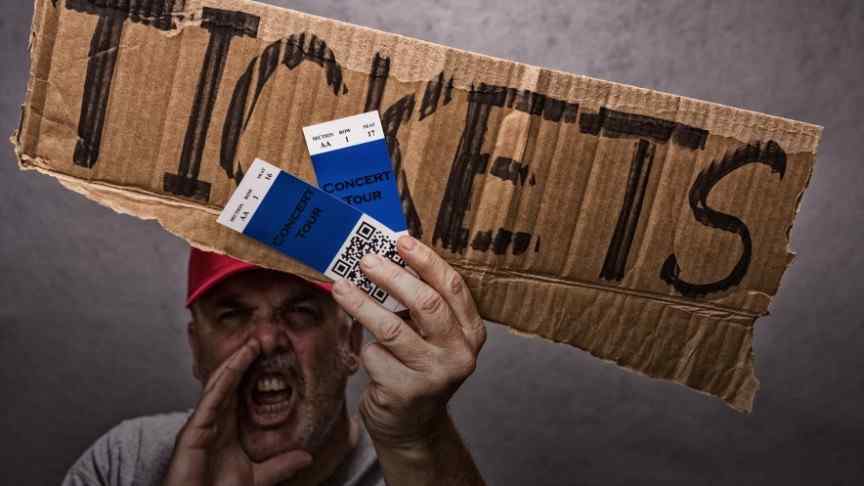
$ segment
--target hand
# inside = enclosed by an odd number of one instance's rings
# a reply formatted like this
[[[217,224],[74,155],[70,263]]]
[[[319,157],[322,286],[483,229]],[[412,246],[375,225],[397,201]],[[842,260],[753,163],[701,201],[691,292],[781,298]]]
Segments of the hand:
[[[374,302],[368,295],[345,280],[337,281],[333,289],[334,298],[351,315],[375,336],[378,341],[366,346],[360,357],[372,381],[361,398],[360,412],[376,445],[408,446],[431,441],[430,437],[449,423],[445,405],[465,379],[474,372],[478,354],[486,339],[485,327],[468,288],[461,276],[445,261],[431,249],[411,237],[402,237],[398,243],[398,249],[408,266],[418,273],[419,278],[395,264],[375,255],[368,255],[361,261],[361,268],[370,280],[388,291],[409,309],[411,318],[407,322]]]
[[[260,352],[261,348],[257,340],[251,339],[228,358],[212,373],[195,410],[178,435],[174,452],[164,486],[196,486],[239,485],[271,486],[290,478],[298,471],[311,463],[311,457],[306,451],[290,451],[260,463],[252,463],[241,447],[238,436],[237,389],[244,373]]]

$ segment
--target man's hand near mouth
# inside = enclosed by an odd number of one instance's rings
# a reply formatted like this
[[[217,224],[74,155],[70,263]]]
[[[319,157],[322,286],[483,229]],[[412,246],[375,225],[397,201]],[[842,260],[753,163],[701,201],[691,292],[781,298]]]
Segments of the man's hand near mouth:
[[[307,452],[300,450],[288,451],[261,463],[252,463],[240,445],[237,420],[238,412],[238,390],[245,372],[261,351],[260,345],[255,339],[251,339],[227,359],[210,377],[195,410],[185,426],[178,435],[174,453],[164,486],[237,485],[273,486],[292,477],[300,470],[311,464],[312,458]],[[261,388],[278,388],[279,383],[265,382]]]

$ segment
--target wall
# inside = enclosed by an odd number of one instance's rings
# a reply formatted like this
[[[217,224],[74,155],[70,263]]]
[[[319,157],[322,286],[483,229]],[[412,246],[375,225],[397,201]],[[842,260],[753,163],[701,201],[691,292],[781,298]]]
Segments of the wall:
[[[756,332],[757,371],[763,384],[752,416],[739,415],[718,401],[673,385],[644,378],[596,360],[575,349],[514,336],[494,324],[478,370],[456,397],[451,408],[490,485],[627,484],[725,484],[859,485],[864,475],[860,454],[864,446],[864,384],[861,351],[864,340],[864,253],[858,250],[864,239],[864,168],[859,147],[864,134],[858,115],[864,106],[864,3],[858,1],[748,0],[582,1],[418,1],[408,10],[398,1],[270,0],[297,9],[483,53],[813,122],[826,126],[815,175],[791,236],[799,257],[786,275],[770,316],[759,321]],[[50,178],[18,171],[9,145],[0,155],[0,390],[4,410],[0,417],[0,448],[6,484],[57,485],[65,470],[98,435],[124,418],[190,407],[197,395],[184,335],[185,244],[154,224],[113,213],[61,188]],[[26,47],[32,3],[20,0],[0,4],[0,86],[0,134],[10,134],[17,124],[26,81]],[[352,397],[363,384],[360,378],[352,386]]]

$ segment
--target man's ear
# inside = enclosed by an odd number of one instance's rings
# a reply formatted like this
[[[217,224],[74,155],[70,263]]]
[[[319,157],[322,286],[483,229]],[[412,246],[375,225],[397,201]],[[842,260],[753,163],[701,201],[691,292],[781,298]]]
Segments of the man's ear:
[[[203,383],[202,378],[203,374],[200,367],[197,329],[196,320],[195,322],[194,315],[187,325],[187,339],[192,352],[193,362],[193,374],[195,378]]]

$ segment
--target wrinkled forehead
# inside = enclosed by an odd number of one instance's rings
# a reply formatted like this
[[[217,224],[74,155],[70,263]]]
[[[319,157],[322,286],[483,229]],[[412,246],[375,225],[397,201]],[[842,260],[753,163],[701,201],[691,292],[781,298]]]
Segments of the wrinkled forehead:
[[[205,310],[231,302],[248,305],[265,304],[278,305],[287,300],[304,300],[313,301],[326,308],[338,307],[330,295],[316,286],[297,276],[271,270],[261,269],[255,269],[233,275],[217,285],[200,298],[196,303],[199,308]]]

